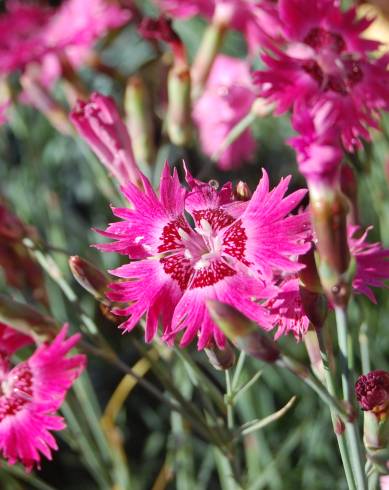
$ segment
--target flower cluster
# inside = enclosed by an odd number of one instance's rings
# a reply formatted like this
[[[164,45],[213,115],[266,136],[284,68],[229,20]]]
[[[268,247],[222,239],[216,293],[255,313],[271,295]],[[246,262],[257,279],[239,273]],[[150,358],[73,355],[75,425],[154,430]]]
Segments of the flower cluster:
[[[369,128],[378,128],[380,111],[389,109],[389,75],[387,69],[389,57],[372,58],[370,53],[378,47],[378,43],[366,39],[361,36],[371,22],[365,18],[357,19],[355,7],[343,12],[334,0],[318,0],[307,5],[303,0],[280,0],[278,6],[284,41],[283,46],[274,47],[271,52],[261,56],[268,69],[255,73],[255,80],[262,96],[276,103],[276,113],[281,114],[291,109],[293,126],[300,135],[291,142],[297,151],[301,171],[310,182],[319,179],[334,179],[338,170],[343,149],[353,151],[361,146],[361,139],[369,140]]]
[[[64,326],[53,342],[39,346],[29,358],[15,365],[11,362],[13,354],[23,347],[32,343],[31,338],[16,331],[4,324],[0,324],[0,450],[9,463],[14,464],[20,460],[29,472],[34,466],[40,466],[41,454],[51,460],[51,451],[57,449],[57,444],[51,432],[61,430],[65,427],[64,419],[56,414],[64,399],[67,392],[75,380],[83,371],[85,364],[85,357],[81,355],[66,356],[79,340],[78,334],[66,339],[68,326]]]
[[[127,9],[123,9],[105,0],[66,0],[57,8],[46,7],[17,0],[11,0],[6,3],[7,11],[0,15],[0,73],[4,75],[16,70],[24,70],[29,63],[39,63],[42,83],[46,85],[51,84],[61,76],[64,62],[76,67],[84,63],[96,41],[110,30],[123,25],[131,19],[131,12]]]

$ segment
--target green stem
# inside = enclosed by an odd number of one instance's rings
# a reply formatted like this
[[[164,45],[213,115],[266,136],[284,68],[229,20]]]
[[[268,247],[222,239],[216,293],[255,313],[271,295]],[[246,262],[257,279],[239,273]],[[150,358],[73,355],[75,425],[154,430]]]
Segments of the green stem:
[[[232,380],[232,390],[235,391],[237,387],[242,369],[246,358],[246,353],[243,351],[241,351],[238,359],[237,363]]]
[[[363,322],[361,325],[359,335],[359,341],[361,357],[362,369],[363,374],[366,374],[371,371],[371,367],[369,351],[369,341],[367,333],[368,329],[368,326],[366,322]]]
[[[233,407],[233,394],[232,389],[231,376],[229,370],[225,370],[226,388],[226,396],[227,418],[227,425],[229,429],[233,429],[234,424]]]
[[[330,406],[330,412],[334,430],[337,440],[343,466],[349,490],[353,490],[356,489],[351,465],[344,431],[340,433],[337,429],[338,422],[337,420],[337,416],[334,410]],[[329,392],[332,396],[336,396],[336,391],[334,378],[329,366],[328,356],[324,339],[322,335],[322,331],[318,330],[317,334],[323,365],[324,377],[327,388]]]
[[[349,369],[350,361],[348,354],[347,316],[345,308],[335,307],[335,312],[337,328],[340,359],[341,376],[343,396],[346,401],[350,402],[352,398],[350,368]],[[355,421],[346,423],[346,432],[348,440],[352,465],[358,490],[368,490],[365,474],[361,448],[360,438],[356,419]]]
[[[239,138],[245,130],[249,128],[256,119],[258,115],[254,111],[250,111],[247,115],[240,120],[231,130],[221,144],[217,151],[212,155],[211,159],[214,161],[218,161],[221,156],[227,148]]]

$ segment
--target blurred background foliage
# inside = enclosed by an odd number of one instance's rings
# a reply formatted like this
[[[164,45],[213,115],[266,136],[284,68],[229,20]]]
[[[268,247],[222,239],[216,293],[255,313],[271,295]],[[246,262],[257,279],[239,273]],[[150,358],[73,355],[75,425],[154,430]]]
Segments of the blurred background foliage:
[[[142,328],[125,336],[103,316],[92,297],[85,294],[72,278],[67,263],[67,256],[76,254],[88,259],[105,270],[117,264],[117,256],[99,253],[90,246],[101,239],[91,228],[102,228],[113,219],[109,205],[122,202],[119,194],[90,150],[79,140],[59,134],[35,108],[19,104],[13,106],[9,123],[0,129],[0,190],[23,221],[36,227],[46,243],[67,252],[52,252],[64,276],[76,293],[82,307],[94,319],[102,333],[126,364],[131,366],[144,357],[134,339],[142,343]],[[260,370],[263,374],[240,398],[236,406],[237,424],[264,417],[279,409],[293,396],[297,396],[296,403],[286,415],[268,427],[247,437],[242,448],[248,467],[247,490],[284,489],[340,490],[346,487],[328,411],[309,390],[289,374],[254,360],[246,360],[240,382],[246,382]],[[214,451],[189,423],[138,384],[130,393],[118,415],[113,437],[125,449],[127,473],[122,480],[128,489],[232,490],[231,482],[223,481],[223,466]],[[84,414],[86,398],[98,421],[123,375],[119,370],[90,355],[88,373],[96,395],[96,401],[86,377],[79,391],[73,390],[63,415],[75,414],[76,420],[68,421],[69,428],[58,436],[60,448],[52,462],[44,461],[40,472],[28,477],[21,468],[2,464],[0,471],[0,487],[5,490],[33,489],[90,490],[97,488],[114,488],[111,479],[113,458],[119,458],[102,434]],[[262,166],[267,169],[274,184],[283,175],[293,174],[293,187],[305,185],[297,171],[293,152],[285,143],[292,133],[287,117],[277,118],[256,119],[253,127],[258,143],[255,158],[237,172],[222,173],[194,147],[179,148],[162,139],[152,178],[156,184],[165,158],[178,167],[183,157],[195,173],[205,180],[216,178],[220,182],[246,180],[253,189],[258,181]],[[389,246],[389,203],[388,180],[389,152],[389,117],[383,120],[384,132],[375,134],[372,142],[352,160],[358,172],[361,223],[374,226],[371,236]],[[362,323],[366,323],[374,368],[389,369],[388,296],[387,291],[378,291],[378,307],[361,298],[354,299],[351,306],[352,327],[356,337]],[[150,44],[140,38],[134,26],[130,25],[114,39],[106,41],[99,47],[103,61],[128,76],[140,70],[146,74],[152,71],[156,56]],[[187,362],[175,353],[155,362],[155,370],[165,369],[182,395],[197,405],[207,396],[197,378],[189,375]],[[80,329],[80,319],[74,306],[52,280],[46,277],[51,313],[59,322],[68,321],[74,330]],[[88,89],[113,95],[120,104],[123,97],[123,86],[102,74],[83,68],[80,75]],[[206,357],[192,346],[186,352],[222,396],[225,391],[224,375],[212,368]],[[206,24],[201,19],[174,23],[192,57]],[[242,57],[246,55],[245,43],[235,31],[228,36],[221,51],[232,56]],[[289,338],[280,342],[302,362],[308,362],[304,346]],[[20,300],[26,300],[19,291],[10,289],[0,274],[0,290]],[[163,391],[164,385],[155,373],[149,372],[146,378]],[[97,460],[88,461],[83,447],[86,443]],[[141,2],[144,12],[154,13],[150,2]],[[62,87],[58,83],[55,95],[64,101]],[[330,316],[327,327],[331,333],[333,320]]]

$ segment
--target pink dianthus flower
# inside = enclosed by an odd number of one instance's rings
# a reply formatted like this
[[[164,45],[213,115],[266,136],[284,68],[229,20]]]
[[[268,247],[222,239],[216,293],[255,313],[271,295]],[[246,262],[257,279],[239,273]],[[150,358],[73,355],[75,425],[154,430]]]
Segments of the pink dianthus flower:
[[[331,110],[331,119],[334,119],[339,136],[334,132],[335,146],[341,142],[348,151],[352,151],[361,145],[360,138],[369,139],[369,127],[378,128],[380,111],[389,109],[389,74],[387,70],[389,56],[385,55],[375,60],[369,56],[370,52],[378,47],[378,43],[364,39],[361,35],[371,22],[365,18],[357,19],[355,7],[343,12],[334,0],[318,0],[311,2],[300,0],[279,0],[279,8],[285,39],[287,43],[284,51],[274,48],[273,53],[263,55],[263,59],[267,66],[268,70],[256,72],[255,79],[260,87],[260,95],[276,103],[277,107],[276,111],[279,115],[291,108],[295,111],[305,107],[319,107],[330,104]]]
[[[284,179],[270,192],[268,176],[265,171],[250,201],[246,202],[233,201],[232,185],[227,184],[217,191],[211,185],[199,182],[187,174],[188,192],[181,186],[176,172],[171,176],[167,163],[163,172],[158,197],[147,178],[143,178],[144,193],[130,183],[121,190],[133,208],[113,208],[114,214],[123,220],[110,225],[103,234],[115,240],[112,244],[97,245],[101,250],[117,252],[127,255],[134,260],[110,272],[124,280],[113,284],[109,296],[111,300],[129,304],[113,311],[128,318],[120,327],[126,331],[132,330],[146,312],[145,341],[152,341],[161,320],[163,338],[170,343],[182,331],[180,346],[185,347],[198,335],[198,348],[203,349],[213,340],[221,349],[225,344],[225,337],[210,317],[206,307],[206,300],[213,299],[232,306],[264,328],[271,328],[270,317],[259,301],[274,293],[273,273],[280,270],[294,273],[303,266],[291,258],[305,252],[309,246],[304,241],[308,219],[306,214],[288,216],[301,200],[306,191],[301,189],[284,198],[290,179]]]
[[[11,0],[7,2],[7,11],[0,16],[0,73],[7,74],[18,69],[23,70],[28,63],[33,62],[39,63],[42,71],[42,83],[49,84],[56,80],[61,74],[61,58],[66,58],[73,67],[78,67],[85,59],[89,53],[94,43],[112,29],[122,26],[131,18],[130,10],[120,8],[105,0],[66,0],[57,8],[44,7],[31,4],[27,5],[19,0]]]
[[[231,130],[250,110],[255,98],[248,63],[243,60],[222,55],[219,55],[216,59],[207,82],[205,90],[201,97],[196,101],[193,114],[194,120],[199,130],[200,142],[205,154],[211,157],[220,147]],[[226,170],[238,167],[253,156],[256,144],[250,129],[246,129],[220,156],[218,163],[221,168]]]
[[[374,303],[376,303],[376,299],[371,287],[375,287],[380,288],[385,287],[385,281],[389,279],[389,249],[384,249],[379,242],[369,243],[366,241],[367,235],[371,228],[369,226],[361,236],[355,236],[359,229],[357,226],[350,226],[348,232],[348,239],[350,251],[356,262],[356,271],[352,283],[353,289],[356,293],[365,295]]]
[[[10,332],[9,327],[1,326],[0,333],[2,339],[8,339],[8,353],[1,351],[0,380],[1,384],[0,399],[0,450],[10,465],[20,461],[29,472],[35,465],[39,467],[42,455],[51,460],[51,451],[57,449],[57,445],[51,431],[64,429],[65,424],[62,418],[55,413],[61,405],[68,390],[85,367],[85,357],[81,355],[66,356],[79,340],[79,334],[66,339],[67,327],[65,325],[55,339],[50,343],[40,345],[29,358],[12,367],[11,363],[10,354],[28,342],[21,334]]]

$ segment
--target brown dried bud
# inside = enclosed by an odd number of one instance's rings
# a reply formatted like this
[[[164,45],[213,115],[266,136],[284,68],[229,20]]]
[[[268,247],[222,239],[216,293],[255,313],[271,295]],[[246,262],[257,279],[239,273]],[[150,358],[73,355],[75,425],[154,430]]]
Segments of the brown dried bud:
[[[363,411],[372,411],[381,420],[387,417],[389,406],[389,372],[381,370],[374,370],[365,375],[361,375],[357,380],[355,386],[356,397]]]

